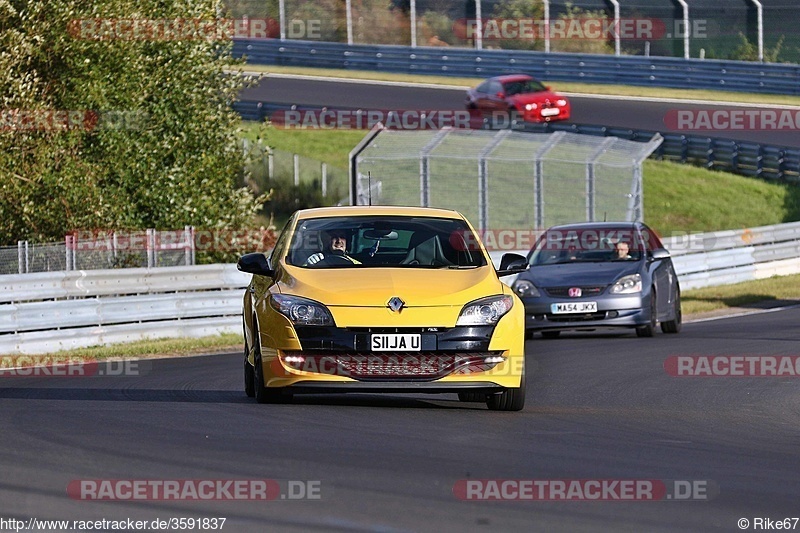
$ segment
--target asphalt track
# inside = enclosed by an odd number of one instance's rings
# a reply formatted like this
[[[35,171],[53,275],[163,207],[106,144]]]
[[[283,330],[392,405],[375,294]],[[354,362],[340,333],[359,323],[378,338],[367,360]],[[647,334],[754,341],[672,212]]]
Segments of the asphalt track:
[[[305,396],[290,405],[258,405],[241,391],[241,355],[232,354],[143,362],[137,377],[8,377],[0,379],[0,425],[3,443],[0,518],[161,520],[173,517],[226,517],[225,531],[437,531],[738,531],[737,519],[781,519],[800,515],[800,446],[798,378],[677,378],[666,374],[663,362],[671,355],[796,355],[800,336],[800,308],[685,325],[682,334],[640,339],[629,333],[576,333],[553,340],[535,338],[527,343],[529,402],[520,413],[492,413],[480,404],[459,403],[454,395],[402,396],[357,395]],[[452,487],[466,479],[631,479],[707,481],[714,498],[700,501],[460,501]],[[84,501],[67,497],[70,481],[87,479],[272,479],[287,487],[289,481],[317,481],[321,499],[296,501]]]
[[[266,77],[255,87],[244,90],[241,95],[243,101],[255,101],[301,105],[347,108],[415,110],[464,110],[465,91],[461,89],[366,84],[355,81],[349,82],[282,77]],[[800,147],[800,132],[796,129],[749,131],[745,130],[699,131],[680,131],[668,128],[667,124],[676,124],[667,117],[675,117],[676,111],[755,110],[764,107],[719,105],[710,103],[686,103],[674,101],[648,101],[643,99],[594,97],[590,96],[571,96],[572,110],[571,123],[591,124],[734,139],[746,141],[792,147]],[[792,113],[798,113],[798,108],[794,108]]]

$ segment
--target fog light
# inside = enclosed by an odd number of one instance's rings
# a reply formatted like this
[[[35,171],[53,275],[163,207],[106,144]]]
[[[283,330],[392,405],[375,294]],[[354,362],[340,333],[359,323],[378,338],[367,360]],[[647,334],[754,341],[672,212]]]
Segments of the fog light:
[[[484,358],[484,362],[488,364],[496,364],[504,362],[505,358],[501,356],[491,356]]]
[[[305,358],[302,356],[286,356],[285,358],[284,356],[284,361],[289,364],[302,364],[305,362]]]

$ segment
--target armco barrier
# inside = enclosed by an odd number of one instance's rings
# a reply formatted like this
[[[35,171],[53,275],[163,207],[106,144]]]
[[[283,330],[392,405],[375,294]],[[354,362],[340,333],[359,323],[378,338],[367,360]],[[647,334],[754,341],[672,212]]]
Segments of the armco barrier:
[[[800,183],[800,148],[794,148],[694,135],[582,124],[546,123],[524,123],[513,126],[519,130],[537,133],[563,131],[599,136],[612,136],[633,141],[649,141],[657,132],[665,139],[651,157],[670,160],[762,179]],[[248,101],[234,103],[233,107],[245,120],[260,121],[271,117],[274,112],[292,110],[320,110],[325,108],[318,106],[297,106],[285,104]]]
[[[525,72],[544,80],[694,89],[708,89],[777,94],[800,95],[800,65],[760,63],[754,62],[689,59],[648,56],[621,56],[590,54],[549,53],[513,50],[482,50],[462,48],[416,47],[381,45],[351,45],[327,42],[266,39],[234,40],[234,56],[246,56],[248,63],[363,70],[470,77],[488,77],[506,73]]]
[[[243,290],[251,276],[237,271],[234,265],[200,265],[202,266],[59,272],[0,276],[0,354],[32,354],[149,338],[206,336],[222,332],[240,333]],[[800,273],[800,222],[789,224],[670,237],[663,242],[671,254],[683,290],[766,278],[771,276]],[[493,262],[498,266],[503,252],[491,252]],[[512,277],[503,280],[511,284]]]
[[[136,340],[172,337],[198,337],[224,332],[240,332],[243,290],[251,276],[239,272],[234,265],[218,265],[55,272],[0,276],[0,354],[32,354]]]

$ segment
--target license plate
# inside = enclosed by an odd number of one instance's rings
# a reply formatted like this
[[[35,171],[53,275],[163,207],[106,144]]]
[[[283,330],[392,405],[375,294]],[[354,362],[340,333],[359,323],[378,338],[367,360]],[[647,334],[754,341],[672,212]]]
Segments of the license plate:
[[[421,334],[372,334],[370,344],[371,350],[375,352],[382,351],[421,351]]]
[[[560,109],[556,108],[546,108],[541,110],[541,115],[546,117],[549,116],[554,116],[559,114],[560,113]]]
[[[567,303],[557,303],[551,304],[551,312],[554,314],[579,313],[589,313],[597,311],[597,302],[569,302]]]

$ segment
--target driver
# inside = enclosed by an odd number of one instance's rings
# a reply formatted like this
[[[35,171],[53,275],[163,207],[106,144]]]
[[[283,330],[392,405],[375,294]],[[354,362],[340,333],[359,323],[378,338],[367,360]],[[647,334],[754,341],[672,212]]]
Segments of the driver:
[[[315,253],[308,258],[304,266],[311,265],[318,263],[327,257],[334,256],[338,256],[350,261],[354,264],[362,264],[347,254],[347,235],[346,231],[338,229],[334,229],[327,232],[323,232],[323,237],[327,237],[327,243],[322,252]]]

